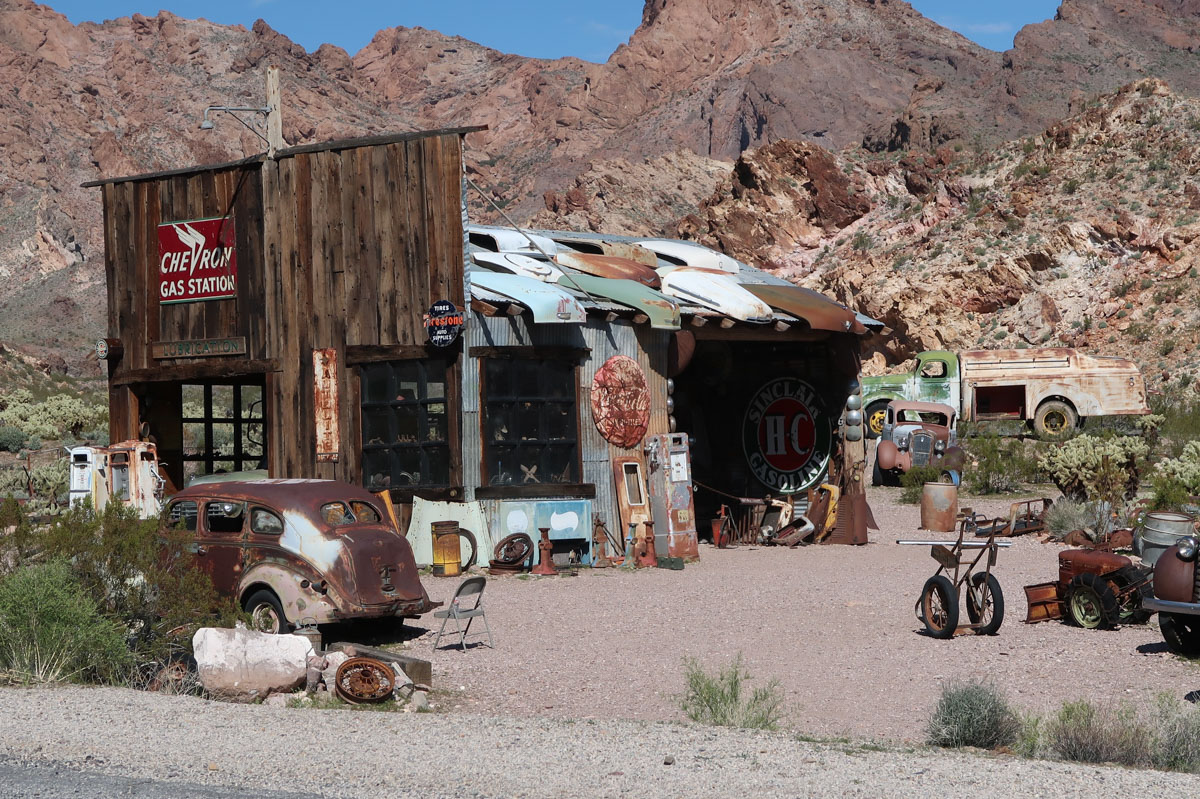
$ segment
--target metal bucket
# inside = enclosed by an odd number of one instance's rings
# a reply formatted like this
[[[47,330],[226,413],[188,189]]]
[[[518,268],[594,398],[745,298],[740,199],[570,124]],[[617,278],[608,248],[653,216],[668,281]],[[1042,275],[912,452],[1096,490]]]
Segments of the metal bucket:
[[[920,525],[922,529],[941,532],[954,532],[958,513],[957,486],[949,483],[924,483],[921,504],[921,520]]]
[[[1156,511],[1146,514],[1144,525],[1138,532],[1135,538],[1135,550],[1146,564],[1153,565],[1164,551],[1176,543],[1178,538],[1192,533],[1194,528],[1194,518],[1182,513]]]
[[[431,523],[433,551],[432,562],[432,568],[434,576],[457,576],[461,571],[462,564],[459,525],[458,521],[440,521]]]

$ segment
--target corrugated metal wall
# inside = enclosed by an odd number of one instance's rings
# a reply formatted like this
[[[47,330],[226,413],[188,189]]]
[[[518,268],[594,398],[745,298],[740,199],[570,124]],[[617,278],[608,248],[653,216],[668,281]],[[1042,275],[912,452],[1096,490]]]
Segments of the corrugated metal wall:
[[[595,485],[593,509],[615,534],[619,534],[619,515],[611,459],[615,455],[637,454],[638,450],[627,450],[610,445],[599,433],[592,419],[590,391],[595,372],[613,355],[625,355],[638,361],[644,371],[651,394],[651,413],[648,434],[668,433],[668,415],[666,407],[666,348],[670,333],[635,325],[621,318],[610,323],[594,317],[584,326],[562,324],[530,325],[528,315],[488,317],[474,312],[465,333],[467,352],[471,347],[524,346],[564,346],[589,348],[591,354],[579,364],[579,411],[582,482]],[[467,357],[464,364],[463,405],[463,462],[466,499],[472,500],[481,478],[482,440],[480,412],[480,378],[479,359]],[[485,513],[494,532],[500,500],[482,500]],[[547,498],[560,498],[548,492]]]

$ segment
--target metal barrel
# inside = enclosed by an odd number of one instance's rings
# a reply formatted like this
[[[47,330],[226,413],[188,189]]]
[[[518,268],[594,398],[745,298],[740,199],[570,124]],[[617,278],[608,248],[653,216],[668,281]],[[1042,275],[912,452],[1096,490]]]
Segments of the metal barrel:
[[[1194,518],[1187,514],[1172,512],[1156,511],[1146,514],[1144,524],[1135,537],[1135,549],[1146,564],[1154,565],[1161,554],[1183,536],[1192,534],[1194,527]]]
[[[438,576],[455,576],[460,573],[462,564],[459,529],[458,521],[436,521],[431,524],[431,529],[433,549],[433,575]]]
[[[921,503],[921,528],[939,532],[954,532],[958,513],[957,486],[950,483],[924,483]]]

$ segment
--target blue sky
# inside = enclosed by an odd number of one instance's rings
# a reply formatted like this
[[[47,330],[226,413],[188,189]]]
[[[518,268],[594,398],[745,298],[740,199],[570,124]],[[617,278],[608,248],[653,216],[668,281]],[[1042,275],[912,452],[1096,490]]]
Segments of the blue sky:
[[[604,61],[618,45],[625,42],[640,23],[644,0],[586,0],[569,3],[557,0],[342,0],[338,2],[305,0],[41,0],[74,21],[97,21],[140,13],[153,17],[163,7],[184,18],[202,17],[221,24],[241,24],[249,28],[259,17],[310,51],[327,41],[355,53],[367,44],[378,29],[397,26],[422,27],[465,38],[504,52],[546,58],[571,55],[593,61]],[[1011,48],[1013,35],[1024,25],[1052,18],[1059,0],[910,0],[914,8],[934,20],[993,50]]]

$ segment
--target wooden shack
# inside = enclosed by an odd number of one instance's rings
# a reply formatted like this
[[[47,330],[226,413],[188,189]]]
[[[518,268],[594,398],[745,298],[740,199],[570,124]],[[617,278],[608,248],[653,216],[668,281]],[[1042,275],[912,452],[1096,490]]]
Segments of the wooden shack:
[[[529,297],[497,295],[470,282],[488,268],[474,263],[465,210],[461,139],[475,127],[310,144],[229,163],[96,181],[103,194],[109,330],[97,349],[109,367],[111,440],[155,440],[170,494],[198,475],[264,471],[272,477],[329,477],[389,492],[405,523],[422,529],[468,504],[489,520],[477,533],[484,562],[493,543],[518,528],[533,534],[544,523],[563,533],[563,556],[588,558],[594,516],[620,536],[629,522],[654,521],[658,535],[681,530],[704,536],[720,505],[803,492],[827,480],[839,487],[836,541],[865,544],[867,516],[861,481],[865,458],[860,418],[853,417],[862,324],[851,310],[741,264],[731,276],[771,301],[770,316],[750,322],[663,296],[666,318],[583,288],[584,277],[564,281],[575,305],[539,318]],[[637,425],[626,419],[627,377],[640,381]],[[604,245],[631,254],[638,245],[612,236]],[[571,233],[578,253],[598,244]]]

